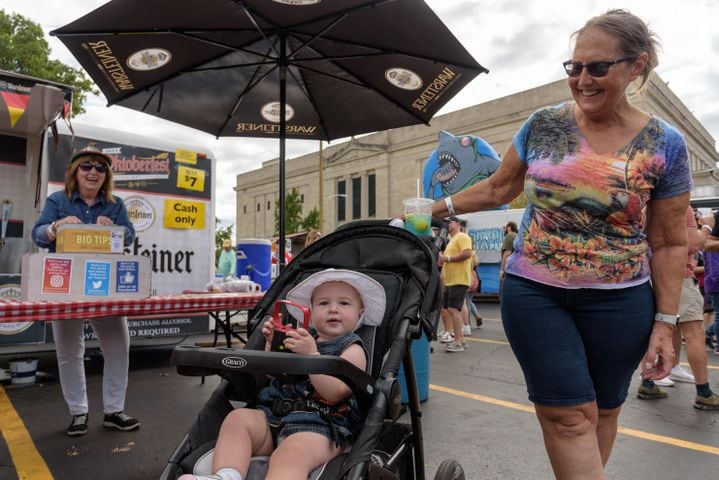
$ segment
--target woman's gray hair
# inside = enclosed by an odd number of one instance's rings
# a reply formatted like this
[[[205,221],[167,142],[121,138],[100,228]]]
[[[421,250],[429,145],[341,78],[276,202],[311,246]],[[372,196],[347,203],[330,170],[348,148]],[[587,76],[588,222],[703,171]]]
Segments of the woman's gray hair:
[[[619,40],[619,45],[623,55],[627,57],[635,57],[642,53],[647,53],[648,59],[642,76],[642,80],[637,90],[641,90],[645,85],[652,71],[658,64],[657,50],[661,48],[661,44],[657,35],[649,29],[645,21],[625,9],[612,9],[587,21],[584,26],[572,34],[573,39],[590,27],[598,28],[615,37]]]

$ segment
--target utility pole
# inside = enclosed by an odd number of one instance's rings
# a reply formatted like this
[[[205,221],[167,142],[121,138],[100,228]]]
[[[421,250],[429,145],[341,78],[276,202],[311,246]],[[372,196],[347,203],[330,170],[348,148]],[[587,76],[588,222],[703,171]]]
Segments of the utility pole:
[[[323,188],[323,166],[324,162],[323,151],[323,142],[321,139],[319,142],[319,229],[323,235],[327,232],[324,231],[324,226],[323,205],[324,201]]]

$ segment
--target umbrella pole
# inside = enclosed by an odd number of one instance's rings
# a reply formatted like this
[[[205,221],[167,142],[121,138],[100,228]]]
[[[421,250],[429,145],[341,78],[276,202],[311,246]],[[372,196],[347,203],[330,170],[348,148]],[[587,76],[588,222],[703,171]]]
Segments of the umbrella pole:
[[[287,70],[286,47],[286,37],[280,34],[280,54],[279,71],[280,85],[279,102],[280,106],[279,119],[279,126],[280,130],[279,135],[280,142],[279,161],[279,226],[278,267],[280,272],[285,268],[285,194],[286,189],[285,180],[285,152],[286,130],[286,114],[285,110],[286,102],[286,82]]]

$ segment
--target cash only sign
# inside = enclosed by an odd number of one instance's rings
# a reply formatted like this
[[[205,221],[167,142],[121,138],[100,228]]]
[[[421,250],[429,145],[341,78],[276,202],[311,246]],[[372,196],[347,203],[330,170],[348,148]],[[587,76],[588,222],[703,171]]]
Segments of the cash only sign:
[[[58,148],[48,147],[49,181],[48,194],[63,188],[65,166],[73,147],[93,142],[113,159],[114,194],[122,198],[137,234],[133,243],[124,249],[125,254],[147,256],[151,261],[153,295],[179,294],[186,290],[203,290],[214,269],[214,224],[213,191],[214,159],[210,153],[175,146],[170,142],[133,135],[76,125],[76,137],[59,133]],[[171,318],[129,319],[130,335],[135,337],[183,335],[210,331],[208,316],[204,314]],[[86,338],[94,338],[91,330],[87,326]],[[49,132],[48,146],[53,141]],[[153,146],[146,146],[150,140]]]

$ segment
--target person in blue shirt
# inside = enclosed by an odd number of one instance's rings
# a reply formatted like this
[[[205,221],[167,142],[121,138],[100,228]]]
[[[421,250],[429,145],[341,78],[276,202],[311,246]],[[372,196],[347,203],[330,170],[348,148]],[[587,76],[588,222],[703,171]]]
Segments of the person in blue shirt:
[[[72,155],[66,171],[64,190],[53,193],[47,198],[42,212],[32,231],[32,239],[36,245],[54,252],[58,226],[66,224],[92,224],[124,227],[124,240],[126,247],[134,241],[135,232],[122,199],[113,195],[112,159],[101,151],[94,143]],[[124,413],[124,408],[129,366],[129,335],[126,317],[112,316],[89,319],[93,329],[97,336],[104,359],[103,382],[103,426],[125,431],[139,429],[140,422]],[[60,381],[64,397],[73,418],[66,432],[71,436],[85,435],[88,429],[88,401],[83,360],[84,352],[83,319],[52,321],[53,334],[56,350]]]
[[[226,238],[223,242],[223,247],[218,260],[218,272],[222,275],[223,279],[227,277],[236,277],[236,267],[237,261],[236,254],[232,248],[231,240]]]

